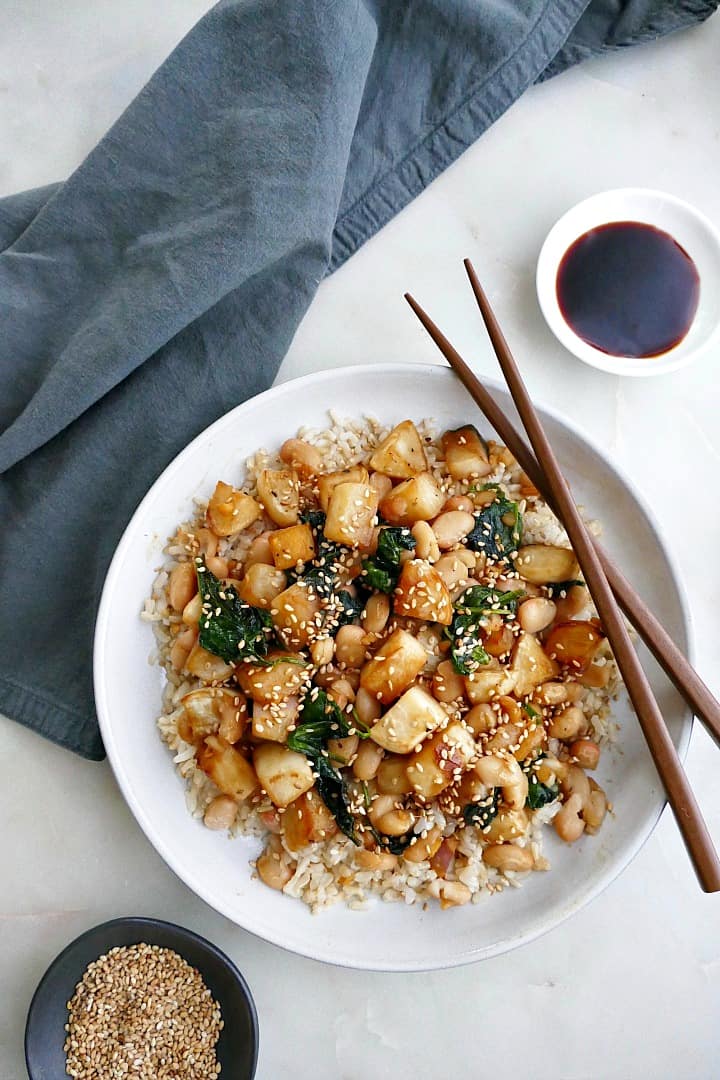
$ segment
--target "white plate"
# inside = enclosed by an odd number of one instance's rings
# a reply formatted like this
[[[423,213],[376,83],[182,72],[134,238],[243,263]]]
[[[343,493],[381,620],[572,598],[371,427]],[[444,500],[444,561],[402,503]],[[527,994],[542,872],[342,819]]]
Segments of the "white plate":
[[[257,850],[256,843],[210,832],[186,813],[182,783],[154,726],[160,706],[162,672],[147,661],[154,642],[150,626],[138,617],[158,567],[165,538],[192,513],[192,497],[209,495],[217,479],[240,482],[246,457],[262,445],[273,450],[300,425],[326,426],[328,407],[348,416],[373,415],[388,423],[433,416],[442,429],[469,421],[491,434],[484,419],[448,368],[420,365],[377,365],[318,373],[277,387],[233,410],[193,441],[168,467],[144,499],[125,532],[109,569],[98,616],[94,654],[96,703],[105,746],[121,790],[143,830],[166,862],[191,889],[231,920],[271,942],[313,958],[351,967],[399,971],[450,967],[498,954],[539,936],[587,904],[627,865],[655,826],[665,801],[636,721],[624,700],[617,702],[617,717],[623,725],[617,753],[604,755],[598,775],[616,809],[598,834],[565,848],[548,828],[546,847],[554,868],[548,873],[534,873],[523,887],[444,913],[438,908],[374,902],[362,913],[337,906],[316,917],[305,906],[252,880],[248,860]],[[545,408],[540,414],[579,501],[604,522],[606,543],[684,652],[689,646],[688,619],[676,573],[651,516],[631,486],[576,429]],[[691,731],[690,716],[651,660],[646,667],[677,746],[684,754]],[[487,383],[497,401],[514,417],[506,392]]]
[[[667,373],[685,366],[718,341],[720,334],[720,235],[710,220],[688,203],[664,192],[647,189],[626,188],[601,192],[575,205],[556,222],[545,240],[538,259],[536,281],[539,304],[548,325],[560,342],[580,359],[593,366],[610,373],[641,377]],[[678,344],[659,356],[644,358],[614,356],[597,349],[576,334],[562,315],[557,296],[557,274],[560,263],[568,248],[581,236],[595,227],[616,221],[634,221],[651,225],[670,234],[685,250],[695,263],[700,279],[700,292],[697,310],[687,334]]]

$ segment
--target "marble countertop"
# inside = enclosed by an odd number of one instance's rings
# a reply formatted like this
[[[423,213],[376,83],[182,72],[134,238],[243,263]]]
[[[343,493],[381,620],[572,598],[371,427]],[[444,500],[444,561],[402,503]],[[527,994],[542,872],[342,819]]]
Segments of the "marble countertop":
[[[231,925],[188,891],[150,847],[119,794],[108,765],[87,763],[0,718],[0,1080],[24,1077],[22,1043],[25,1014],[35,984],[53,956],[84,928],[119,914],[153,914],[183,923],[216,941],[241,966],[254,992],[262,1025],[258,1080],[292,1076],[339,1080],[392,1075],[432,1080],[445,1075],[676,1080],[717,1077],[720,1045],[720,898],[701,895],[671,816],[666,813],[651,839],[620,879],[571,922],[513,954],[459,970],[414,977],[337,970],[282,952]],[[535,396],[576,418],[633,476],[658,517],[682,572],[693,612],[699,671],[720,694],[720,591],[718,474],[720,448],[717,354],[684,371],[654,380],[622,380],[585,367],[559,348],[542,321],[533,290],[534,263],[546,230],[569,205],[598,190],[627,185],[660,187],[689,200],[720,224],[720,15],[668,40],[589,63],[531,91],[453,166],[322,287],[283,364],[281,379],[339,364],[394,360],[437,361],[433,347],[400,299],[411,288],[482,372],[495,373],[495,364],[464,282],[461,259],[468,254],[482,273]],[[203,0],[113,0],[19,3],[5,5],[0,50],[0,194],[60,179],[72,170],[207,5]],[[708,737],[696,728],[686,765],[714,836],[720,845],[720,761]]]

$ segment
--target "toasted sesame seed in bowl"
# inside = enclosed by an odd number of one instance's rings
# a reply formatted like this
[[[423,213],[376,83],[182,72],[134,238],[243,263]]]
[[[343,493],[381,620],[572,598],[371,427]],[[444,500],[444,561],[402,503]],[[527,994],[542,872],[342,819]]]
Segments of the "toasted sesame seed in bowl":
[[[81,1080],[117,1077],[160,1080],[216,1080],[217,1076],[235,1080],[253,1080],[258,1050],[258,1023],[252,996],[240,972],[216,946],[196,934],[177,925],[150,918],[122,918],[96,926],[68,945],[49,967],[38,986],[29,1009],[24,1040],[29,1080],[69,1076]]]
[[[269,391],[229,414],[191,444],[168,469],[144,500],[117,551],[105,587],[95,639],[96,700],[108,755],[126,799],[150,839],[181,878],[222,913],[261,936],[305,955],[350,966],[404,970],[451,966],[499,953],[541,934],[587,903],[625,866],[652,829],[664,802],[622,687],[614,688],[614,663],[587,612],[585,643],[556,635],[546,649],[542,619],[575,603],[573,561],[562,532],[498,446],[497,460],[473,493],[444,482],[441,435],[471,424],[487,442],[494,435],[449,371],[431,366],[377,365],[318,374]],[[388,566],[376,565],[364,612],[349,616],[311,596],[298,582],[314,557],[297,555],[318,539],[316,519],[290,520],[291,498],[278,482],[279,464],[304,441],[315,470],[366,469],[340,484],[349,495],[332,526],[341,537],[372,523],[373,486],[386,525],[398,511],[401,481],[365,467],[385,435],[413,422],[428,463],[421,493],[430,503],[424,530],[398,524],[396,563],[406,589],[383,577]],[[559,682],[571,682],[562,650],[593,647],[595,687],[584,686],[578,703],[561,687],[569,713],[560,720],[556,687],[501,694],[508,701],[452,703],[460,675],[448,650],[464,665],[466,640],[449,640],[446,630],[462,614],[467,638],[479,632],[472,612],[458,612],[459,582],[478,572],[454,531],[465,526],[469,500],[475,515],[497,496],[482,485],[492,482],[523,517],[526,539],[551,551],[557,596],[532,582],[526,562],[550,556],[525,549],[517,573],[524,583],[515,611],[493,598],[481,634],[496,667],[524,636],[540,642],[524,662],[529,687],[535,665],[549,662]],[[652,517],[628,480],[571,423],[545,409],[542,419],[587,518],[602,521],[604,542],[684,649],[689,643],[682,593]],[[576,758],[591,818],[578,842],[567,845],[544,821],[558,812],[557,803],[523,809],[524,835],[492,843],[492,779],[487,772],[467,789],[456,783],[468,762],[475,771],[498,704],[504,715],[499,751],[523,756],[530,734],[563,762],[562,745]],[[225,652],[226,608],[267,586],[269,606],[235,647],[244,649],[281,623],[286,642],[233,676],[233,662],[199,649],[184,673],[200,620],[209,621],[216,648]],[[423,655],[402,710],[372,694],[387,692],[357,667],[360,648],[379,661],[391,634],[398,633],[406,658]],[[272,799],[272,769],[285,742],[269,739],[281,720],[274,700],[285,693],[299,702],[282,719],[293,738],[293,782],[307,785],[290,813],[298,834],[311,825],[333,833],[300,846],[287,840],[288,790]],[[407,746],[397,744],[420,709],[429,719],[421,744],[451,729],[455,747],[440,737],[432,769],[421,747],[410,780],[421,792],[431,769],[450,772],[452,782],[425,811],[407,788]],[[301,703],[321,686],[350,724],[322,747],[304,739]],[[687,745],[690,718],[657,671],[647,669],[680,751]],[[356,845],[321,793],[350,760],[344,824],[355,822]],[[337,573],[357,575],[368,553],[348,551]],[[438,830],[442,838],[433,864],[413,857]],[[511,570],[492,574],[498,592],[519,593]],[[604,791],[612,809],[594,836],[600,799],[591,781]],[[383,720],[379,741],[352,724],[354,707],[367,728]],[[319,634],[318,613],[330,623],[333,655]],[[188,592],[202,575],[206,594],[198,604]],[[441,568],[449,599],[423,564]],[[512,412],[507,393],[488,384],[501,407]],[[275,529],[263,517],[266,499],[274,500]],[[417,618],[419,605],[442,613],[439,620]],[[541,762],[537,780],[552,789],[553,778]],[[402,547],[410,530],[420,557]],[[587,723],[569,741],[579,711]],[[502,746],[511,724],[518,739]]]

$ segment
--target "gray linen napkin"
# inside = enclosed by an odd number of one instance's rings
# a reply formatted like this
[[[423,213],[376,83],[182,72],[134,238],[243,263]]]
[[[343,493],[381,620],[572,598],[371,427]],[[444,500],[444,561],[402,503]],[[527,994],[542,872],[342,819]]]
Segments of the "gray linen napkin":
[[[65,183],[0,201],[0,711],[90,759],[104,756],[93,707],[91,660],[94,619],[105,572],[121,532],[146,489],[181,447],[219,415],[269,385],[318,284],[476,139],[532,83],[600,51],[652,38],[709,16],[718,0],[523,0],[339,0],[223,0],[197,24],[77,171]]]

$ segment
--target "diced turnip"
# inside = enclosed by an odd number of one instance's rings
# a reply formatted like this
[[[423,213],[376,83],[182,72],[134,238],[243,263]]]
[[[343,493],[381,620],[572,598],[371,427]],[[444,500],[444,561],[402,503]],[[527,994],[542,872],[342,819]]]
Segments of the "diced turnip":
[[[425,743],[419,753],[413,755],[407,767],[407,776],[413,791],[427,800],[434,798],[455,780],[459,780],[461,775],[476,756],[476,747],[472,735],[460,722],[453,722],[443,731],[437,733]]]
[[[488,445],[473,425],[468,425],[446,432],[442,435],[442,444],[447,470],[454,479],[463,480],[479,479],[490,473],[493,467],[489,459]]]
[[[281,570],[263,563],[256,563],[248,567],[242,580],[234,587],[243,601],[254,606],[267,609],[271,606],[273,600],[286,589],[287,579],[285,573]]]
[[[287,655],[278,650],[269,652],[264,663],[243,662],[236,670],[236,680],[244,692],[256,702],[264,705],[286,699],[296,693],[301,686],[307,664],[303,656],[294,656],[289,659],[282,659]]]
[[[500,696],[512,693],[515,685],[515,676],[494,659],[490,664],[482,666],[464,679],[468,699],[474,705],[487,703],[496,699]]]
[[[438,702],[419,686],[413,686],[405,692],[373,726],[370,733],[372,739],[384,749],[401,754],[410,753],[434,729],[447,720],[447,715]]]
[[[312,768],[305,755],[291,750],[284,746],[269,742],[255,748],[253,759],[256,775],[262,787],[276,806],[283,808],[287,806],[314,785],[314,778]]]
[[[427,460],[420,436],[414,424],[409,420],[405,420],[394,428],[376,449],[370,459],[370,468],[393,478],[403,479],[411,477],[427,470]]]
[[[388,754],[383,759],[377,769],[376,778],[377,789],[382,794],[388,794],[398,796],[410,793],[412,789],[407,774],[408,757],[406,755]]]
[[[222,793],[231,796],[240,802],[248,798],[258,789],[258,780],[252,766],[240,752],[219,736],[210,735],[205,740],[197,755],[197,765],[215,784]]]
[[[368,547],[372,540],[378,505],[378,493],[367,483],[348,482],[339,484],[333,489],[328,506],[324,534],[328,540],[349,546]]]
[[[292,851],[298,851],[310,844],[325,840],[338,833],[338,828],[332,814],[315,789],[305,793],[288,805],[282,816],[282,828],[287,847]]]
[[[443,625],[450,625],[453,618],[453,607],[450,593],[440,573],[429,563],[423,560],[410,559],[403,564],[394,597],[393,606],[396,614],[439,623]]]
[[[369,484],[369,472],[363,465],[357,465],[344,470],[323,475],[318,478],[318,495],[320,503],[322,509],[327,512],[332,493],[337,485],[349,483]]]
[[[551,659],[580,673],[585,672],[589,667],[605,637],[604,633],[594,621],[574,620],[555,625],[550,632],[545,643],[545,652]]]
[[[514,692],[519,699],[528,695],[538,686],[556,676],[558,672],[558,666],[547,654],[536,637],[532,634],[523,632],[519,637],[514,648],[509,669],[514,678]]]
[[[299,563],[303,563],[312,560],[316,553],[315,541],[311,525],[304,523],[300,523],[272,532],[269,536],[269,543],[275,566],[279,571],[295,567]]]
[[[196,642],[189,654],[185,666],[187,672],[207,683],[218,683],[223,682],[231,676],[234,669],[220,657],[206,650]]]
[[[219,480],[208,504],[206,516],[209,527],[218,536],[225,537],[243,530],[255,521],[262,514],[262,508],[254,498]]]
[[[299,710],[299,700],[295,695],[278,701],[264,704],[254,702],[252,712],[252,731],[254,738],[281,743],[286,741],[291,727],[295,724]]]
[[[288,526],[293,524],[298,520],[299,506],[299,481],[297,473],[292,469],[283,469],[279,470],[263,469],[257,480],[258,496],[266,512],[273,522],[281,526]]]
[[[214,687],[206,687],[191,692],[182,698],[183,713],[178,723],[179,734],[187,742],[198,743],[210,734],[218,733],[229,743],[233,744],[241,738],[247,722],[247,710],[245,696],[239,691],[226,690]]]
[[[321,601],[316,592],[299,582],[297,582],[274,598],[270,609],[274,625],[284,643],[291,648],[304,648],[314,636],[317,630],[315,619],[321,608]]]
[[[413,635],[398,627],[383,643],[373,658],[366,663],[362,669],[360,679],[361,686],[384,704],[388,704],[400,696],[410,685],[425,665],[428,656],[424,648]]]
[[[435,518],[441,511],[445,498],[431,474],[427,472],[423,472],[397,485],[381,500],[380,509],[382,516],[392,525],[402,525],[411,526],[419,520],[429,521]]]

